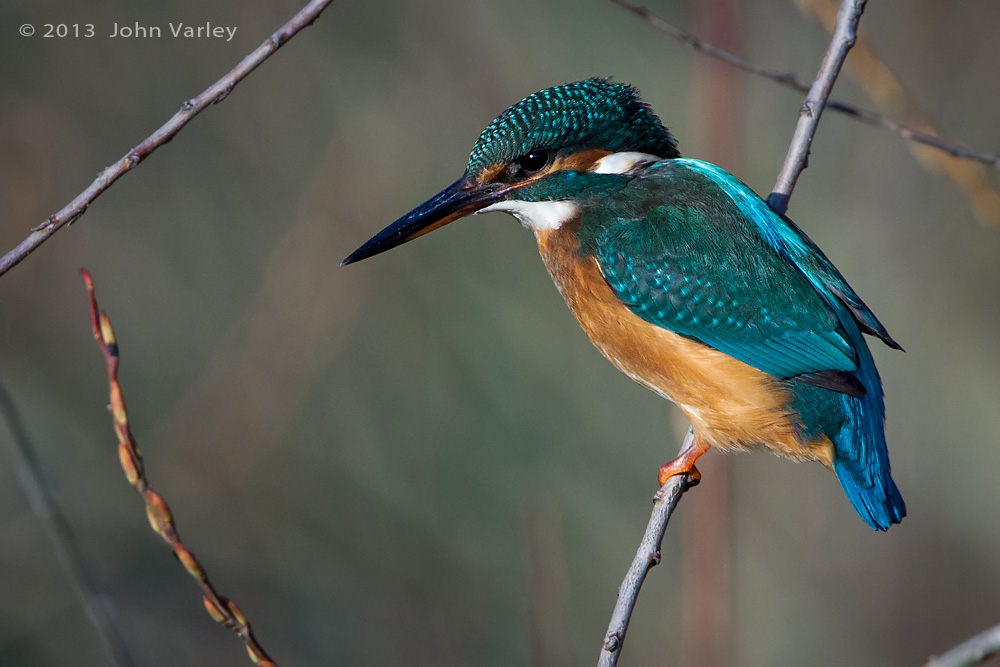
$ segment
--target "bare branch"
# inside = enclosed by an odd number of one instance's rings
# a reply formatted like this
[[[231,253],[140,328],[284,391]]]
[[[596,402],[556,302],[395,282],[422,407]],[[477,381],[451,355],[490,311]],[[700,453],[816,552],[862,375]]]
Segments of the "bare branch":
[[[7,423],[11,438],[5,440],[9,459],[32,510],[45,527],[56,546],[56,554],[68,571],[79,592],[88,617],[96,628],[113,665],[117,667],[130,667],[135,664],[122,631],[119,613],[113,600],[104,589],[99,576],[90,565],[79,546],[68,520],[62,512],[50,487],[47,483],[16,408],[6,388],[0,385],[0,410]]]
[[[89,295],[92,332],[105,360],[110,390],[109,410],[112,414],[114,429],[119,441],[118,450],[119,460],[128,481],[145,503],[147,518],[151,526],[171,547],[176,558],[196,581],[203,594],[203,605],[211,617],[224,626],[229,628],[243,640],[253,663],[262,667],[277,667],[255,638],[249,623],[237,605],[217,592],[204,569],[192,553],[181,541],[171,512],[163,497],[150,487],[138,447],[131,433],[123,394],[117,378],[120,358],[118,345],[109,319],[98,307],[91,275],[84,269],[81,273]]]
[[[621,0],[607,0],[611,3],[634,14],[656,28],[694,49],[730,64],[742,70],[762,77],[803,93],[809,93],[809,87],[793,73],[775,70],[758,65],[730,52],[715,46],[655,15],[646,8]],[[834,99],[828,99],[826,106],[830,109],[850,116],[869,125],[886,129],[907,140],[926,145],[944,152],[954,157],[972,160],[994,167],[1000,167],[1000,154],[978,151],[943,140],[940,136],[891,120],[882,114]]]
[[[807,166],[809,152],[814,135],[827,100],[849,50],[853,47],[856,40],[857,25],[864,10],[867,0],[842,0],[832,38],[815,80],[800,110],[800,115],[789,150],[774,188],[767,201],[770,207],[780,214],[785,214],[790,196],[800,174]]]
[[[208,106],[220,102],[247,76],[303,28],[311,24],[333,0],[311,0],[307,5],[252,52],[228,73],[196,97],[185,101],[178,112],[152,134],[113,164],[106,167],[88,187],[69,203],[32,230],[31,234],[0,259],[0,276],[22,260],[62,227],[72,223],[84,214],[91,203],[120,177],[131,170],[155,150],[168,142],[191,120]]]
[[[620,656],[628,626],[641,586],[649,570],[660,562],[661,545],[668,522],[681,496],[693,484],[688,476],[674,476],[669,478],[654,496],[653,510],[636,554],[618,592],[618,598],[606,633],[598,662],[598,667],[615,667]],[[692,444],[694,439],[693,428],[689,428],[681,447],[682,452]]]
[[[1000,624],[983,632],[944,653],[930,658],[924,667],[966,667],[983,663],[987,659],[1000,653]]]

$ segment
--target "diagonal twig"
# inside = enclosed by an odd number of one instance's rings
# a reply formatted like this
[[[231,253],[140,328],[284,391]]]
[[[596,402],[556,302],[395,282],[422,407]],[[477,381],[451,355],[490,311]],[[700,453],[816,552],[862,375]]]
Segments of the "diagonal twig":
[[[742,70],[768,79],[803,93],[808,93],[809,87],[794,74],[761,66],[723,49],[715,46],[653,14],[646,7],[635,5],[624,0],[607,0],[611,3],[637,16],[649,24],[694,49],[730,64]],[[1000,167],[1000,154],[979,151],[944,140],[939,136],[892,120],[882,114],[835,99],[827,99],[827,108],[850,116],[869,125],[882,128],[892,132],[907,140],[925,145],[940,150],[954,157],[972,160],[994,167]]]
[[[247,56],[233,69],[197,96],[184,102],[180,110],[152,134],[117,161],[100,172],[95,180],[75,198],[32,230],[31,234],[0,259],[0,276],[25,258],[62,227],[72,223],[84,214],[91,203],[119,178],[131,170],[158,148],[171,140],[183,127],[208,106],[221,102],[247,76],[303,28],[311,24],[333,0],[311,0],[305,7]]]
[[[967,667],[980,664],[989,658],[1000,654],[1000,624],[975,636],[942,654],[930,658],[924,667]]]
[[[768,202],[778,213],[783,214],[798,176],[805,167],[809,146],[825,102],[856,36],[857,25],[867,0],[842,0],[833,37],[802,109],[797,127],[774,192]],[[645,533],[632,564],[619,589],[618,598],[599,658],[598,667],[615,667],[621,652],[630,618],[644,579],[650,568],[659,562],[660,546],[668,521],[681,496],[690,485],[689,477],[670,477],[654,497],[654,507]],[[694,440],[693,428],[689,428],[682,447],[682,451]],[[770,199],[778,199],[777,205]]]
[[[661,545],[668,522],[683,493],[692,485],[691,479],[685,475],[670,477],[654,496],[653,510],[636,554],[618,592],[618,598],[604,640],[598,662],[598,667],[615,667],[620,655],[631,616],[642,584],[650,569],[660,563]],[[689,427],[681,448],[681,452],[692,444],[694,437],[693,428]]]
[[[25,428],[19,417],[15,404],[4,386],[0,384],[0,410],[6,421],[11,438],[4,439],[11,464],[32,510],[46,528],[56,547],[57,555],[70,574],[78,590],[88,617],[97,629],[103,645],[115,667],[132,667],[135,663],[122,630],[120,615],[114,601],[103,588],[100,578],[84,555],[68,520],[61,510],[36,458]]]
[[[130,484],[144,501],[150,525],[171,547],[176,558],[196,581],[203,594],[203,604],[210,616],[220,624],[231,629],[244,642],[252,662],[262,667],[277,667],[257,641],[246,618],[236,604],[218,593],[210,581],[204,569],[192,553],[180,540],[171,511],[163,498],[150,487],[138,447],[131,433],[124,399],[117,377],[120,359],[118,347],[110,321],[105,313],[98,308],[92,276],[83,268],[81,274],[89,295],[92,333],[104,357],[110,389],[109,409],[113,418],[114,429],[119,441],[118,448],[119,461]]]
[[[807,166],[809,151],[821,116],[835,81],[840,72],[848,52],[853,46],[856,40],[857,25],[864,10],[867,0],[844,0],[840,6],[830,44],[821,63],[819,71],[801,108],[798,122],[786,157],[774,188],[766,201],[779,215],[786,212],[790,196],[800,174]]]

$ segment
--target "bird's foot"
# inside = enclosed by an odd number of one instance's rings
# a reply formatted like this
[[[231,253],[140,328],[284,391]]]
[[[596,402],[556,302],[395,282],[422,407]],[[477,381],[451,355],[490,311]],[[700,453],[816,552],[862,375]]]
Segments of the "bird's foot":
[[[708,446],[702,445],[696,437],[690,446],[683,450],[678,457],[660,467],[658,475],[658,483],[662,487],[671,476],[684,475],[688,476],[688,486],[695,486],[701,479],[701,474],[695,466],[695,461],[708,450]]]
[[[685,467],[685,464],[678,459],[667,463],[660,467],[658,474],[658,485],[663,486],[671,476],[687,475],[689,487],[696,485],[700,482],[702,475],[695,465],[690,464]]]

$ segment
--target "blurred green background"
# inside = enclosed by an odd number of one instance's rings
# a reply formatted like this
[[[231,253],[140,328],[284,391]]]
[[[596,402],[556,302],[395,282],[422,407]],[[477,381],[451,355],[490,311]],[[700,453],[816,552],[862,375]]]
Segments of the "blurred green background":
[[[459,176],[479,130],[506,106],[543,87],[599,74],[634,83],[680,139],[683,154],[717,160],[759,192],[768,193],[786,153],[802,95],[740,74],[708,108],[734,112],[723,128],[695,98],[707,61],[606,2],[450,0],[403,2],[339,0],[220,104],[210,109],[0,282],[0,377],[19,407],[46,475],[122,616],[122,628],[140,665],[249,665],[236,639],[207,619],[194,586],[155,535],[118,467],[101,357],[91,337],[80,267],[90,268],[123,350],[122,384],[151,479],[174,509],[181,534],[223,592],[241,604],[265,646],[282,665],[576,665],[595,660],[619,584],[647,520],[657,467],[675,453],[681,429],[671,406],[614,370],[588,343],[548,279],[529,234],[504,215],[475,218],[360,265],[339,270],[338,261],[381,227]],[[762,454],[733,457],[684,498],[635,612],[622,665],[707,664],[682,647],[685,610],[700,596],[697,580],[682,585],[684,553],[716,485],[727,483],[719,516],[728,544],[722,563],[725,665],[913,665],[1000,620],[1000,351],[1000,229],[979,223],[956,185],[919,167],[899,137],[831,113],[825,116],[789,213],[826,251],[908,352],[872,345],[887,390],[889,450],[910,517],[886,534],[875,534],[855,515],[829,472]],[[0,9],[0,244],[4,251],[270,34],[301,2],[66,2],[7,0]],[[1000,148],[996,1],[870,3],[860,32],[943,127],[980,149]],[[108,660],[7,459],[0,463],[0,665],[105,665]],[[811,79],[829,39],[823,29],[789,2],[743,0],[733,41],[752,60]],[[236,25],[234,40],[108,39],[112,25],[138,22]],[[16,28],[26,23],[95,23],[93,39],[22,38]],[[651,9],[684,27],[703,26],[705,8],[689,0],[650,2]],[[835,96],[871,106],[863,91],[844,75]]]

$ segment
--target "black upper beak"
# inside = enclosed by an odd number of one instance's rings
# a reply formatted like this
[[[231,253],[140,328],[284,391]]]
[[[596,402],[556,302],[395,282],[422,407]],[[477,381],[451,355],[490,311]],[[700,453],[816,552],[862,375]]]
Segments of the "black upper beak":
[[[344,266],[365,259],[400,245],[477,211],[501,200],[505,191],[502,185],[496,184],[477,185],[471,182],[464,176],[381,231],[348,256],[340,265]]]

